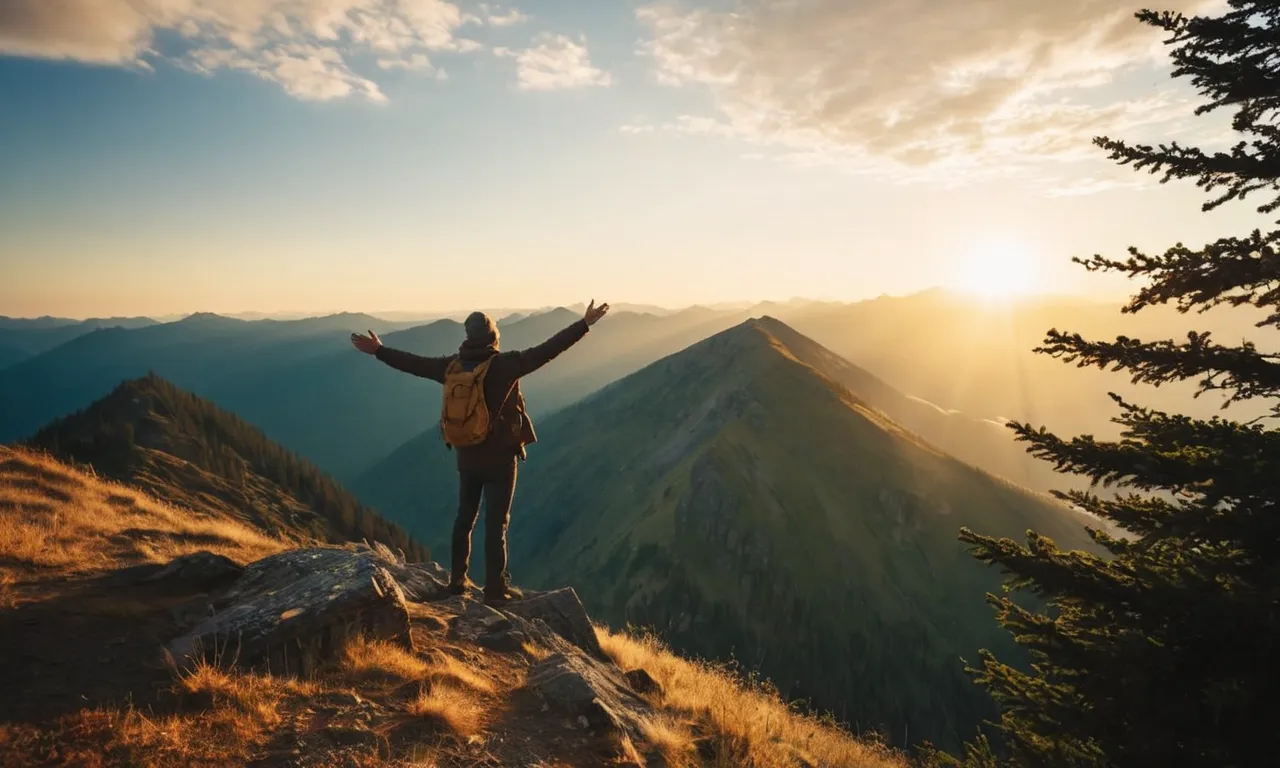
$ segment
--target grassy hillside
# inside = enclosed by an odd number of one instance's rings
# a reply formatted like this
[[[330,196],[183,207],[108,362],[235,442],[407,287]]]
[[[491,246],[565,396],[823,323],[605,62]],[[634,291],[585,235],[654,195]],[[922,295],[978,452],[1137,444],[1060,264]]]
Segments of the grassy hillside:
[[[127,576],[204,549],[246,564],[289,545],[244,522],[223,519],[218,508],[174,506],[139,490],[74,468],[38,451],[0,445],[0,657],[0,685],[23,694],[0,699],[0,764],[101,766],[358,765],[373,768],[414,765],[442,768],[502,764],[594,768],[601,765],[750,766],[780,768],[806,764],[877,768],[903,768],[904,757],[817,719],[793,713],[774,693],[740,681],[726,668],[679,659],[651,638],[596,628],[603,649],[625,670],[646,669],[662,687],[647,697],[657,713],[640,740],[593,737],[546,708],[524,687],[531,667],[549,653],[531,642],[513,652],[499,652],[450,636],[447,623],[466,604],[410,603],[413,651],[386,642],[357,640],[313,677],[300,680],[207,665],[180,674],[157,662],[160,647],[181,631],[179,619],[193,595],[145,589]]]
[[[771,319],[739,325],[646,368],[547,420],[522,476],[511,528],[513,569],[518,580],[537,585],[573,580],[594,612],[611,622],[650,625],[679,651],[718,659],[734,658],[769,677],[789,697],[805,699],[863,727],[884,725],[895,740],[955,742],[992,709],[963,674],[960,659],[987,645],[1012,655],[1007,637],[995,628],[980,595],[999,586],[999,576],[973,563],[955,537],[962,525],[1018,537],[1031,526],[1069,547],[1089,545],[1082,519],[1064,508],[956,460],[901,427],[847,388],[801,359],[815,356],[813,344]],[[356,486],[360,495],[430,542],[446,540],[457,483],[438,443],[424,437]]]
[[[363,538],[403,550],[412,559],[425,560],[427,552],[400,528],[368,509],[317,468],[264,437],[255,427],[151,374],[123,384],[85,410],[59,420],[36,433],[27,444],[93,467],[102,475],[145,488],[155,496],[183,506],[215,511],[224,518],[241,520],[283,541],[317,540],[336,543]]]

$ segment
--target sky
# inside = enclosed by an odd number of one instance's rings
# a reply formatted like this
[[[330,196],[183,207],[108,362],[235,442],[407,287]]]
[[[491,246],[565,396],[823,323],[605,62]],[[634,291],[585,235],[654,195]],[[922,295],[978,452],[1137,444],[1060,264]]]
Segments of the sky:
[[[849,300],[942,286],[1119,296],[1131,287],[1070,264],[1071,257],[1204,242],[1268,224],[1246,204],[1201,214],[1202,192],[1112,164],[1090,141],[1097,134],[1137,141],[1181,140],[1213,147],[1231,141],[1226,116],[1193,117],[1199,98],[1184,82],[1172,80],[1162,39],[1118,0],[678,0],[655,2],[540,0],[3,0],[0,4],[0,315],[78,317],[213,312],[443,311],[475,306],[532,307],[600,300],[666,305],[803,297]],[[1161,7],[1196,11],[1201,0],[1166,0]]]

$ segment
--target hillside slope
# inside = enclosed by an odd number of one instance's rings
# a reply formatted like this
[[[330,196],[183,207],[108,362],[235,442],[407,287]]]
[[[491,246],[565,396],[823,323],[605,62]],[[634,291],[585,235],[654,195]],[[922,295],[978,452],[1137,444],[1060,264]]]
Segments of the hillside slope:
[[[722,670],[677,658],[649,639],[594,630],[602,655],[595,667],[616,679],[653,681],[634,705],[651,713],[638,734],[623,736],[566,712],[534,676],[564,659],[565,642],[545,635],[513,645],[494,642],[494,611],[467,598],[406,600],[407,643],[358,635],[327,649],[327,661],[302,680],[243,665],[232,655],[179,672],[161,653],[165,645],[211,615],[235,616],[247,603],[223,605],[227,586],[245,582],[245,565],[300,553],[245,523],[223,519],[219,508],[180,508],[25,448],[0,445],[0,659],[0,686],[22,694],[0,697],[0,764],[7,766],[329,766],[473,768],[478,765],[556,766],[563,768],[747,765],[769,768],[809,765],[904,768],[904,757],[817,720],[797,715],[770,693],[741,683]],[[342,557],[359,557],[360,548],[322,550]],[[586,657],[568,647],[579,665]]]
[[[680,651],[711,658],[733,658],[764,673],[790,697],[804,699],[864,727],[884,725],[896,741],[926,739],[952,744],[992,710],[962,672],[961,656],[972,658],[981,646],[1015,654],[980,596],[999,587],[999,575],[975,564],[955,538],[961,525],[1015,537],[1032,527],[1068,547],[1091,547],[1082,518],[1049,500],[975,469],[920,439],[801,357],[815,357],[815,345],[774,320],[750,320],[629,376],[540,424],[540,440],[522,473],[511,530],[512,567],[517,580],[536,586],[572,579],[593,611],[611,622],[653,626]],[[451,519],[456,482],[444,451],[425,438],[354,486],[359,495],[429,542],[444,542]]]
[[[1024,445],[1015,441],[1012,431],[995,420],[974,417],[959,411],[945,409],[924,399],[908,396],[868,371],[855,365],[783,323],[767,317],[761,321],[767,331],[781,342],[797,359],[844,386],[870,405],[882,411],[895,421],[951,455],[985,471],[1038,491],[1069,486],[1071,480],[1053,471],[1052,465],[1029,456]]]
[[[379,541],[419,561],[428,553],[399,527],[365,507],[320,470],[267,439],[251,425],[153,375],[126,382],[86,409],[52,423],[27,440],[29,445],[93,467],[101,475],[136,486],[170,503],[248,524],[274,538],[288,542],[317,541],[335,543],[364,539]]]

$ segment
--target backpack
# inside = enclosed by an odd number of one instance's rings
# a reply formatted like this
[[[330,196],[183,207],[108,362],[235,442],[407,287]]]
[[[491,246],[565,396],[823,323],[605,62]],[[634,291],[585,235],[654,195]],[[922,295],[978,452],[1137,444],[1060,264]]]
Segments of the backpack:
[[[484,398],[484,382],[492,359],[481,363],[471,371],[465,371],[456,357],[449,365],[445,372],[443,402],[441,420],[441,432],[446,445],[454,447],[467,447],[479,445],[485,441],[490,431],[490,414]]]

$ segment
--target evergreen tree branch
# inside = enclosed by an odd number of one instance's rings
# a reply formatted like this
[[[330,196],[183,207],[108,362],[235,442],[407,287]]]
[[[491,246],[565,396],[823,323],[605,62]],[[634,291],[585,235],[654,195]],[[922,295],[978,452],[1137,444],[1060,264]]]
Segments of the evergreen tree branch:
[[[1183,314],[1196,307],[1200,313],[1223,304],[1235,307],[1251,305],[1272,310],[1268,317],[1257,323],[1258,327],[1280,327],[1280,230],[1264,235],[1256,229],[1248,238],[1222,238],[1197,250],[1188,249],[1180,243],[1158,256],[1150,256],[1133,247],[1129,249],[1130,257],[1122,262],[1096,255],[1091,259],[1072,259],[1090,271],[1126,273],[1129,278],[1144,278],[1149,280],[1121,311],[1134,314],[1147,307],[1173,302]]]
[[[1133,145],[1106,137],[1098,137],[1093,142],[1108,152],[1108,158],[1118,163],[1153,175],[1162,173],[1161,184],[1177,179],[1195,178],[1197,187],[1209,192],[1226,189],[1201,206],[1206,213],[1232,200],[1243,200],[1258,190],[1272,190],[1279,194],[1257,208],[1260,213],[1271,213],[1280,206],[1280,158],[1268,153],[1267,142],[1239,142],[1228,151],[1207,154],[1198,148],[1181,146],[1177,141],[1155,146],[1139,144]]]
[[[1087,434],[1066,441],[1044,429],[1017,422],[1009,424],[1017,440],[1028,443],[1031,455],[1053,463],[1056,471],[1086,476],[1096,485],[1118,485],[1150,491],[1200,494],[1207,503],[1274,497],[1280,490],[1280,432],[1216,418],[1206,421],[1135,407],[1113,393],[1112,397],[1122,409],[1122,415],[1113,420],[1124,428],[1119,441],[1099,441]]]
[[[1078,600],[1129,599],[1137,585],[1134,576],[1120,568],[1115,568],[1097,556],[1083,551],[1065,551],[1058,549],[1052,540],[1027,530],[1027,545],[1021,545],[1011,539],[982,536],[963,526],[958,534],[961,541],[970,545],[970,554],[982,562],[999,567],[1010,575],[1005,587],[1007,591],[1025,590],[1060,605]]]
[[[1078,366],[1131,372],[1131,383],[1161,384],[1199,377],[1197,396],[1213,390],[1229,393],[1224,407],[1247,399],[1280,396],[1280,355],[1260,352],[1252,342],[1242,342],[1241,346],[1229,347],[1212,342],[1210,333],[1188,332],[1187,342],[1179,344],[1171,340],[1147,342],[1119,335],[1114,342],[1096,342],[1085,340],[1079,333],[1067,333],[1052,329],[1042,345],[1034,350]]]

